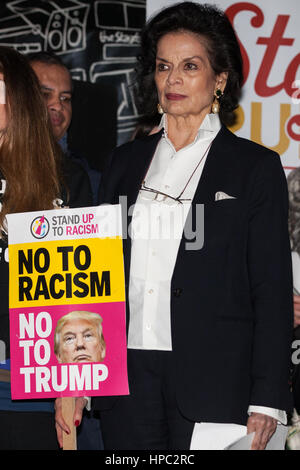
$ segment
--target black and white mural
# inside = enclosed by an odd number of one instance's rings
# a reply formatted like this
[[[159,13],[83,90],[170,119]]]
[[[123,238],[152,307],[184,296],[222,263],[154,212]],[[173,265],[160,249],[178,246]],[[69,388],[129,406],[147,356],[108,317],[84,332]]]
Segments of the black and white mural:
[[[145,21],[146,0],[110,0],[59,0],[55,1],[31,0],[15,0],[0,3],[0,44],[10,46],[25,54],[43,50],[57,53],[70,70],[73,78],[84,82],[108,84],[115,87],[117,91],[117,138],[118,144],[125,142],[130,138],[134,129],[138,115],[130,85],[133,81],[135,64],[140,40],[140,31]]]

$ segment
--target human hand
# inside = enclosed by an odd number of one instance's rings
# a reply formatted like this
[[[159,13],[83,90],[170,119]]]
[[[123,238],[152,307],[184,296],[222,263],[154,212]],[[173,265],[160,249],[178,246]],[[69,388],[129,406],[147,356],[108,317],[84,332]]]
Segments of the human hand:
[[[70,434],[70,429],[63,417],[62,408],[62,398],[57,398],[55,401],[55,424],[57,436],[58,443],[61,448],[63,447],[63,432]],[[87,403],[87,399],[83,397],[79,397],[75,399],[75,407],[73,419],[74,424],[77,428],[80,425],[82,418],[83,411]]]
[[[294,302],[294,328],[300,325],[300,295],[295,295],[293,296]]]
[[[277,420],[269,416],[259,413],[253,412],[248,419],[247,424],[247,434],[255,432],[251,448],[251,450],[264,450],[269,440],[272,436],[276,430],[277,424]]]

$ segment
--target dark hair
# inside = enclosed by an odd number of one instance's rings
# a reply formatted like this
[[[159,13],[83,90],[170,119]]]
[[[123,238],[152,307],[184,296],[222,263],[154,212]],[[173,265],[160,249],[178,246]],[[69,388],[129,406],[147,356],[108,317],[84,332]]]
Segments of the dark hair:
[[[31,53],[26,56],[30,63],[31,62],[40,62],[51,65],[57,65],[63,67],[67,69],[66,65],[63,62],[58,56],[51,52],[42,51],[38,51],[40,52]]]
[[[73,93],[74,89],[72,78],[70,72],[68,68],[60,58],[52,52],[40,51],[39,52],[27,54],[27,58],[30,64],[34,63],[35,62],[39,62],[50,66],[53,65],[59,66],[65,69],[68,73],[70,78],[71,86],[71,90]]]
[[[162,117],[158,114],[150,118],[149,116],[141,116],[137,122],[132,138],[142,138],[150,134],[151,131],[159,125],[161,118]]]
[[[234,123],[234,110],[238,106],[243,78],[243,68],[241,54],[237,38],[229,20],[223,11],[219,10],[215,5],[199,4],[188,2],[183,2],[162,10],[147,23],[142,31],[141,42],[141,51],[138,57],[137,78],[137,96],[138,104],[143,114],[153,118],[157,113],[158,98],[154,80],[155,64],[157,44],[161,37],[172,32],[186,31],[194,33],[204,38],[211,67],[216,75],[225,72],[229,73],[224,94],[220,100],[220,119],[226,126]]]

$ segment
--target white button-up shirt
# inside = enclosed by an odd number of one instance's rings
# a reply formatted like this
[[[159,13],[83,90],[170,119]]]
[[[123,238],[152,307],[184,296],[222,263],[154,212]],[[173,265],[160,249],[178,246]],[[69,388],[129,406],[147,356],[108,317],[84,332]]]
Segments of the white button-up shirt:
[[[164,128],[164,133],[157,147],[144,181],[144,186],[176,198],[181,195],[182,204],[158,193],[142,190],[139,193],[133,213],[131,231],[132,245],[129,290],[130,318],[128,342],[128,347],[137,349],[172,350],[171,334],[170,293],[171,281],[178,250],[188,212],[198,184],[210,145],[222,126],[217,115],[209,114],[205,118],[200,127],[194,142],[177,152],[168,137],[166,119],[164,115],[161,124]]]

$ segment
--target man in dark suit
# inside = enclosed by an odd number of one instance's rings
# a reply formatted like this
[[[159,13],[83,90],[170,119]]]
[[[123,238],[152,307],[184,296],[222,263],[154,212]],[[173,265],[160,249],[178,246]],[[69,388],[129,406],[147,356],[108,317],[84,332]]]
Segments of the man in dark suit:
[[[80,207],[80,198],[83,193],[87,194],[90,205],[95,204],[100,182],[100,172],[90,167],[89,163],[85,157],[79,156],[71,150],[68,141],[68,133],[71,125],[72,117],[72,102],[74,89],[70,73],[68,69],[58,57],[47,52],[39,52],[29,56],[30,63],[39,80],[46,104],[54,136],[61,147],[65,158],[64,160],[65,174],[68,185],[73,188],[72,193],[72,197],[77,199],[74,204]]]

